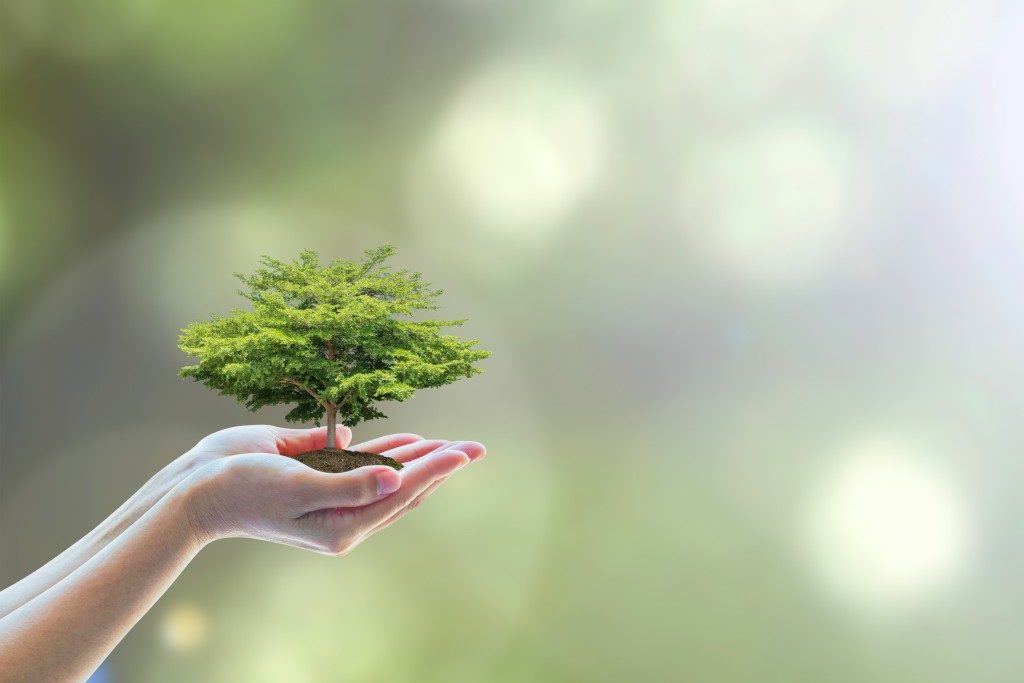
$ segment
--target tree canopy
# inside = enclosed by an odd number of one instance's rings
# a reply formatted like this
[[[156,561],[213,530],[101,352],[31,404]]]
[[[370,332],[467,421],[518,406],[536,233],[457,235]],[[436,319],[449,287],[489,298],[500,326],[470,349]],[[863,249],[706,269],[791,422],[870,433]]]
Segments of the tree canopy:
[[[366,252],[362,262],[338,260],[322,266],[316,253],[306,249],[291,263],[263,255],[260,268],[250,275],[235,273],[245,286],[239,293],[253,304],[251,310],[234,309],[229,315],[187,325],[179,336],[179,348],[199,362],[182,368],[180,373],[243,402],[250,411],[273,404],[296,404],[286,417],[291,422],[319,421],[326,415],[332,429],[337,415],[348,425],[386,416],[374,405],[383,401],[402,401],[412,397],[416,389],[442,386],[483,371],[473,364],[491,355],[475,347],[479,340],[463,340],[444,332],[444,328],[461,325],[465,320],[412,320],[417,311],[434,310],[441,291],[424,282],[419,272],[390,269],[386,262],[395,252],[389,244]]]

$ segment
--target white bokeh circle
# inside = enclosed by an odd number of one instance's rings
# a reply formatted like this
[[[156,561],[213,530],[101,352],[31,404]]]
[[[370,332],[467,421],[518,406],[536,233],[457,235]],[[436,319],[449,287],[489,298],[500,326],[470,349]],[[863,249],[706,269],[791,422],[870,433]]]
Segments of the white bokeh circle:
[[[805,502],[802,521],[806,555],[817,577],[831,594],[849,606],[862,612],[885,613],[921,603],[952,585],[971,560],[974,532],[969,508],[953,476],[913,443],[885,437],[865,439],[849,446],[822,476]]]
[[[780,124],[694,145],[689,151],[677,184],[676,210],[687,252],[695,259],[740,280],[756,284],[793,285],[821,275],[854,240],[852,215],[855,179],[851,154],[843,140],[812,126]]]
[[[428,232],[468,230],[506,243],[534,245],[544,243],[592,189],[604,166],[607,152],[607,129],[603,111],[592,88],[578,79],[540,65],[504,64],[487,68],[463,84],[444,111],[438,125],[413,166],[410,190],[410,207],[415,225]]]

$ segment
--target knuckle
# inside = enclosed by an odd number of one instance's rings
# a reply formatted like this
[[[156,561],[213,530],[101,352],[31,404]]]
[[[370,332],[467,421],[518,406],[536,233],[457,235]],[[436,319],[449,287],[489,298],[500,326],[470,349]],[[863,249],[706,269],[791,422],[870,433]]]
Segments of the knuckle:
[[[353,500],[357,504],[366,504],[372,502],[378,498],[376,479],[372,476],[363,475],[354,481],[350,482],[350,494]]]
[[[382,497],[379,490],[376,480],[371,480],[360,490],[362,491],[361,496],[363,504],[369,504],[376,501]]]

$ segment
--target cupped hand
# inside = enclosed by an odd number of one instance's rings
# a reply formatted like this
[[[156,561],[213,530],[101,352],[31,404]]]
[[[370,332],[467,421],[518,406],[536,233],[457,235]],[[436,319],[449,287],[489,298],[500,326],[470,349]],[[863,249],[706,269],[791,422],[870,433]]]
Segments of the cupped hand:
[[[413,435],[402,434],[383,437],[352,448],[387,455],[407,465],[399,472],[384,466],[363,467],[346,473],[332,474],[316,471],[287,456],[324,445],[301,435],[282,442],[277,434],[275,451],[237,454],[212,460],[189,477],[189,515],[199,543],[232,536],[257,538],[330,554],[345,554],[375,532],[386,527],[418,504],[452,473],[484,455],[484,448],[480,443],[425,440]]]
[[[294,456],[302,452],[324,448],[327,441],[327,427],[305,429],[286,428],[270,425],[245,425],[227,428],[213,433],[203,438],[192,448],[166,466],[153,480],[161,495],[204,466],[221,458],[248,453],[267,453]],[[381,448],[392,448],[423,439],[415,434],[400,433],[382,437],[388,441]],[[336,428],[336,443],[339,448],[348,448],[352,436],[351,429],[339,424]],[[360,444],[352,447],[358,449],[367,444]]]

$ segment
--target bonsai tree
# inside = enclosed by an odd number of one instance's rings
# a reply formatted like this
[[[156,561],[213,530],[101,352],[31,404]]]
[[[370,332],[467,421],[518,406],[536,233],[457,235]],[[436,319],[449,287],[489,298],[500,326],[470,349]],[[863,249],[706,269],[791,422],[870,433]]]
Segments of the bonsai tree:
[[[420,272],[392,271],[385,262],[395,253],[388,245],[366,252],[362,262],[339,260],[322,266],[316,253],[306,249],[291,263],[264,256],[253,275],[235,274],[246,287],[238,292],[252,303],[251,310],[239,310],[185,327],[179,337],[179,348],[199,362],[182,368],[180,373],[224,394],[234,396],[252,412],[268,405],[293,404],[285,419],[292,422],[327,421],[327,448],[298,458],[324,471],[342,471],[366,464],[381,464],[381,457],[337,449],[335,439],[337,420],[351,426],[365,420],[386,417],[376,405],[384,401],[403,401],[413,397],[417,389],[443,386],[483,371],[473,364],[491,355],[474,347],[478,340],[465,341],[444,332],[444,328],[461,325],[464,320],[413,320],[416,312],[437,309],[436,301],[441,292],[422,280]],[[401,468],[394,460],[384,463]]]

